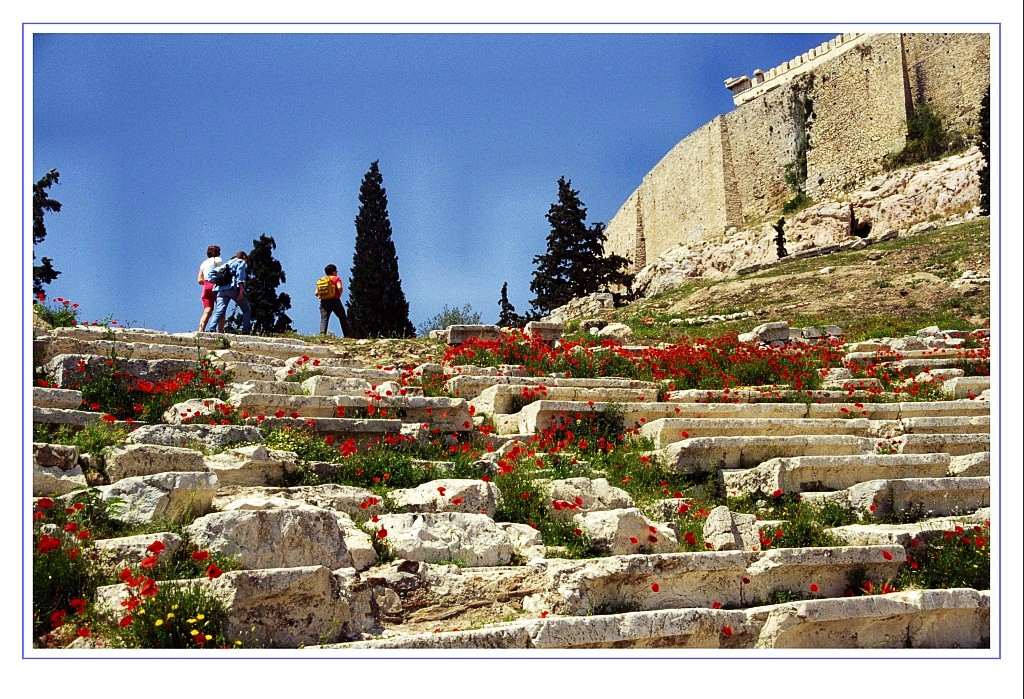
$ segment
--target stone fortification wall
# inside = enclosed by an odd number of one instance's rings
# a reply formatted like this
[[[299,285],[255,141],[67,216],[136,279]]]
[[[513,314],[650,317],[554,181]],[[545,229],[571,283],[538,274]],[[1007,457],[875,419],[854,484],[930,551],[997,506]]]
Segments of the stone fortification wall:
[[[813,73],[814,83],[809,93],[814,115],[810,125],[810,145],[807,151],[807,177],[804,190],[814,199],[835,197],[879,170],[882,157],[903,147],[906,141],[907,97],[905,89],[900,34],[877,35],[819,68]]]
[[[634,260],[634,271],[679,244],[719,241],[727,230],[757,227],[795,193],[786,172],[796,172],[806,193],[817,201],[843,200],[860,184],[880,172],[882,158],[905,145],[908,114],[922,101],[933,106],[951,128],[969,134],[976,133],[981,98],[989,83],[989,34],[870,34],[848,36],[826,52],[820,47],[808,53],[807,60],[795,60],[766,73],[771,79],[738,94],[739,107],[705,125],[679,143],[652,170],[609,223],[607,250]]]
[[[785,178],[785,167],[794,161],[797,133],[794,105],[794,86],[791,84],[771,91],[722,117],[727,124],[737,199],[734,205],[739,214],[727,221],[727,227],[743,228],[744,220],[758,220],[789,197]]]
[[[609,225],[606,252],[620,254],[632,260],[638,259],[635,242],[642,234],[646,239],[646,259],[653,259],[677,242],[702,240],[710,234],[722,233],[726,225],[725,187],[723,180],[722,119],[717,118],[690,135],[676,146],[656,165],[622,207]],[[671,230],[676,232],[673,237],[657,234],[651,239],[645,235],[648,230],[656,232]]]
[[[977,132],[980,102],[989,83],[990,65],[990,38],[988,34],[966,33],[934,34],[903,34],[909,87],[915,105],[923,101],[933,106],[944,118],[949,126],[963,133],[972,134]]]

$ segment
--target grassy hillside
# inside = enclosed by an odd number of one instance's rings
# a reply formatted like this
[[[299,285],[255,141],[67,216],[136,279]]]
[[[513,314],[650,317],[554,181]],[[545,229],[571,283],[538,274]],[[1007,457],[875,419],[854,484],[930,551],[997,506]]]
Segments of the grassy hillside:
[[[987,326],[990,320],[989,285],[958,287],[951,286],[967,269],[987,278],[989,273],[990,237],[988,217],[975,220],[873,245],[864,249],[797,261],[736,278],[720,280],[694,280],[678,288],[615,310],[611,319],[631,325],[638,339],[646,341],[672,341],[687,335],[718,336],[730,331],[745,332],[760,323],[772,320],[788,320],[795,326],[834,324],[840,326],[851,340],[905,334],[930,325],[946,328],[970,329]],[[755,311],[756,318],[694,326],[669,321],[705,315],[725,315],[742,311]],[[819,273],[825,267],[835,268],[828,274]]]

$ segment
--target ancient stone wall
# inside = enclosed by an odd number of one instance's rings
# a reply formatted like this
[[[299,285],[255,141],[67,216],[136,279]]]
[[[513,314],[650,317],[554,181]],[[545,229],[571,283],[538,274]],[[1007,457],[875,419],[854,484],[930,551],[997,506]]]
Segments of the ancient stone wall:
[[[910,93],[915,105],[923,101],[933,106],[950,127],[964,133],[977,133],[980,102],[989,83],[990,63],[990,38],[988,34],[966,33],[944,33],[940,34],[903,34]]]
[[[787,84],[743,105],[722,117],[727,124],[732,156],[732,165],[739,197],[738,208],[741,213],[739,219],[730,220],[728,225],[743,228],[743,219],[756,220],[775,209],[790,196],[785,180],[785,167],[795,160],[794,88],[792,84]]]
[[[642,233],[646,241],[646,259],[652,260],[672,245],[685,240],[697,241],[722,232],[726,226],[725,186],[723,181],[722,120],[717,118],[690,135],[671,150],[651,171],[614,217],[607,230],[606,252],[620,254],[633,261],[637,258],[635,242],[640,235],[638,228],[638,209],[642,220]],[[664,231],[674,231],[671,236],[663,235]]]
[[[802,180],[803,190],[816,201],[845,200],[849,192],[880,171],[883,156],[901,149],[906,142],[907,116],[921,101],[932,104],[950,128],[969,134],[976,133],[981,98],[989,83],[989,34],[947,34],[891,34],[845,35],[763,75],[771,79],[738,94],[738,108],[708,123],[680,142],[654,167],[608,225],[606,249],[640,263],[634,270],[676,245],[719,239],[728,229],[757,226],[795,194],[794,183]]]
[[[813,86],[810,92],[814,115],[810,127],[810,146],[807,152],[807,177],[804,190],[815,200],[834,197],[881,170],[882,157],[903,147],[906,141],[907,100],[905,91],[900,34],[877,35],[822,66],[813,73]]]

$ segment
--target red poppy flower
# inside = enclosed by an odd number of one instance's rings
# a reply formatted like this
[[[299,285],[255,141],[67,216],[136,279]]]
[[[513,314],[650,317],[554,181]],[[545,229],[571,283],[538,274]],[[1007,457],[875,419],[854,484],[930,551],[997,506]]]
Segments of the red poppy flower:
[[[687,532],[684,536],[685,542],[690,545],[696,545],[696,540],[695,535],[691,532]]]
[[[811,592],[816,593],[818,592],[820,588],[817,584],[811,583],[813,584],[810,584],[809,588]]]
[[[191,554],[191,559],[198,561],[203,561],[209,559],[210,555],[209,551],[203,550],[199,550]]]
[[[40,554],[45,554],[56,549],[60,548],[61,544],[60,540],[56,538],[50,537],[44,534],[41,537],[38,550]]]
[[[549,611],[545,610],[546,611],[542,611],[540,615],[540,618],[546,618],[550,613]]]
[[[451,501],[453,505],[457,505],[462,504],[463,500],[464,499],[460,497],[456,497],[451,500]]]
[[[893,554],[888,551],[883,551],[882,553],[883,557],[887,560],[893,560],[894,557]]]
[[[573,534],[578,536],[582,534],[582,530],[579,528],[577,528],[573,530]]]
[[[639,542],[638,538],[634,537],[630,537],[630,539],[629,539],[632,544],[636,544]]]
[[[74,598],[69,600],[69,604],[76,612],[80,614],[84,611],[86,604],[86,600],[82,598]]]
[[[119,626],[123,628],[129,626],[133,621],[133,617],[130,615],[123,617],[119,622]]]
[[[732,627],[728,625],[724,625],[722,629],[723,634],[727,637],[731,637],[733,632]]]
[[[743,584],[748,584],[750,583],[750,579],[746,577],[745,576],[742,580]]]
[[[91,634],[89,627],[83,627],[77,630],[77,637],[89,637]]]
[[[205,572],[209,579],[212,580],[221,576],[223,572],[215,563],[211,563],[207,568]]]
[[[656,582],[651,584],[651,590],[656,593],[660,591],[660,585]]]
[[[139,565],[143,568],[148,568],[153,567],[157,564],[157,559],[154,555],[143,559]]]
[[[36,503],[39,508],[44,509],[48,509],[54,505],[54,501],[48,497],[44,497],[38,499]]]
[[[156,540],[147,547],[147,551],[156,555],[157,555],[166,549],[165,545],[160,541]]]
[[[67,611],[63,609],[61,609],[54,612],[50,615],[51,622],[53,623],[54,628],[58,628],[63,624]]]
[[[388,535],[388,533],[386,529],[382,527],[382,528],[377,531],[376,535],[378,539],[385,539]]]
[[[777,489],[771,493],[772,497],[777,498],[782,496],[783,494],[783,490],[781,489]]]
[[[76,532],[78,529],[78,524],[75,522],[70,522],[64,526],[62,530],[69,532]]]
[[[722,603],[718,601],[713,601],[711,607],[713,609],[721,609],[722,607]]]

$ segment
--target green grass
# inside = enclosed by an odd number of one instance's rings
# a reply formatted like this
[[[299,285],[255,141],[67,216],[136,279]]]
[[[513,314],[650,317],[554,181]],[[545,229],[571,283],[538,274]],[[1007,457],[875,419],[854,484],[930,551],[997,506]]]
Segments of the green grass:
[[[40,424],[33,424],[33,442],[75,446],[81,452],[100,456],[107,448],[122,444],[129,432],[120,425],[114,425],[102,422],[95,422],[78,429],[67,426],[59,426]]]

